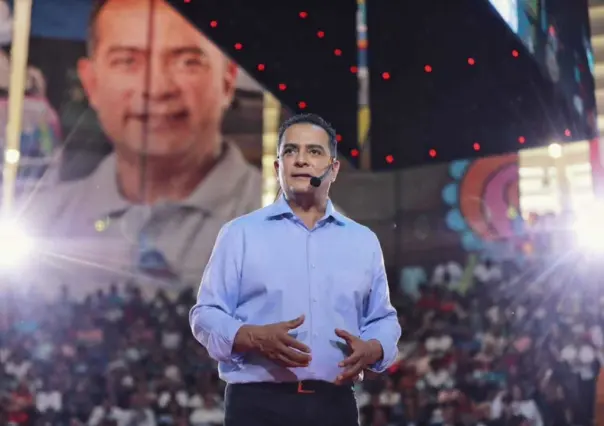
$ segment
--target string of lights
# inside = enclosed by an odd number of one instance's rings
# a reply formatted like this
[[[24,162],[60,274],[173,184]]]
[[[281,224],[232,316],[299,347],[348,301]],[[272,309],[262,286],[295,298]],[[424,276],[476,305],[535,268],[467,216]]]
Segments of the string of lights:
[[[275,3],[262,0],[249,7],[235,0],[214,1],[174,0],[170,3],[211,39],[286,107],[293,112],[313,112],[325,117],[338,131],[337,139],[340,144],[340,153],[349,154],[354,160],[354,152],[359,150],[357,132],[358,83],[357,78],[356,3],[343,0],[337,0],[327,8],[320,1],[288,2]]]
[[[372,161],[373,170],[406,167],[514,152],[520,149],[593,138],[595,129],[585,124],[588,120],[586,116],[573,111],[572,102],[556,82],[544,75],[541,57],[537,51],[530,51],[525,42],[511,31],[488,2],[462,0],[454,4],[432,1],[409,4],[405,2],[367,3],[368,60],[370,71],[371,111]],[[574,57],[581,59],[584,52],[577,52]],[[565,78],[573,78],[570,73]]]
[[[590,138],[589,129],[582,125],[555,84],[544,77],[536,56],[505,24],[486,1],[461,0],[454,5],[433,1],[408,4],[404,2],[389,2],[378,7],[370,1],[364,3],[367,15],[367,33],[362,42],[369,69],[371,125],[370,129],[372,170],[407,167],[433,162],[500,154],[524,148]],[[339,150],[356,164],[363,149],[359,144],[357,134],[358,104],[359,42],[356,35],[357,2],[339,0],[328,8],[317,0],[278,3],[261,1],[252,6],[232,0],[172,0],[173,5],[224,50],[293,112],[315,112],[325,117],[338,131]]]

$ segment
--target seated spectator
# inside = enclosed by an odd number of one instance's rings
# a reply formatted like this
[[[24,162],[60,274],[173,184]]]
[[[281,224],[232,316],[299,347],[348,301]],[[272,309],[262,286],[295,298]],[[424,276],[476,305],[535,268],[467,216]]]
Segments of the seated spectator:
[[[193,409],[189,419],[192,426],[219,426],[223,424],[224,420],[224,411],[218,404],[212,394],[203,398],[203,406]]]
[[[96,406],[92,411],[90,416],[87,422],[87,426],[101,426],[109,422],[114,422],[117,424],[124,422],[125,415],[124,411],[120,408],[116,406],[107,398],[101,404]]]

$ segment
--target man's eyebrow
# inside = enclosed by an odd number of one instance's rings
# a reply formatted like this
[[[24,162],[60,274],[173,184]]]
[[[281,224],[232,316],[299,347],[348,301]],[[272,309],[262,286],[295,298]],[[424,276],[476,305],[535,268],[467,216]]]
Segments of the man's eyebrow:
[[[120,45],[113,45],[108,48],[106,52],[107,55],[118,53],[135,53],[145,51],[146,49],[134,46]]]
[[[318,144],[308,144],[304,146],[308,149],[318,149],[324,151],[325,151],[325,149],[322,145]],[[291,142],[288,142],[283,144],[283,148],[299,148],[300,146],[299,144]]]
[[[181,47],[177,47],[168,49],[171,53],[176,54],[190,54],[201,55],[205,55],[205,51],[199,47],[195,46],[183,46]]]
[[[107,49],[107,54],[124,53],[135,53],[146,52],[149,50],[144,47],[131,46],[125,45],[113,45]],[[178,55],[183,54],[188,54],[203,55],[206,53],[200,47],[190,46],[181,46],[168,49],[170,53]]]

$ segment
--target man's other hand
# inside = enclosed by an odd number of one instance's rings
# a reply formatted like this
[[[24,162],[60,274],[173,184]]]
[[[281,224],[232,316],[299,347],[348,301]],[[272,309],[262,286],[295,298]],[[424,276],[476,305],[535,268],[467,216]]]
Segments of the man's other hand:
[[[260,326],[254,326],[248,325],[241,327],[235,339],[235,348],[240,347],[246,351],[257,351],[274,362],[284,367],[292,368],[308,366],[311,360],[310,349],[305,345],[297,340],[288,333],[289,331],[297,328],[304,323],[304,315],[292,320]]]
[[[340,385],[354,380],[362,373],[365,368],[381,360],[383,356],[383,350],[381,344],[376,340],[365,341],[355,336],[344,330],[336,329],[335,334],[340,338],[344,339],[350,350],[350,355],[345,359],[339,363],[339,367],[344,368],[344,371],[336,378],[336,384]]]

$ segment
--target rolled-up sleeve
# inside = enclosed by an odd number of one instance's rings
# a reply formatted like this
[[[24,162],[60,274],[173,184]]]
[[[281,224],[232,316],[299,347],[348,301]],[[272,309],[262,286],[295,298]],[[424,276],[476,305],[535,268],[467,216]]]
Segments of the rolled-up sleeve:
[[[383,372],[394,363],[398,354],[398,344],[401,334],[401,328],[398,319],[397,313],[390,301],[389,290],[382,250],[376,235],[374,234],[374,239],[372,284],[368,302],[363,313],[362,321],[360,330],[362,339],[366,341],[374,339],[380,342],[383,350],[383,359],[370,367],[370,370],[379,373]]]
[[[197,298],[197,302],[190,311],[189,318],[190,324],[194,337],[205,347],[212,358],[220,362],[239,364],[243,357],[232,352],[235,336],[243,323],[235,318],[235,311],[238,303],[244,242],[242,230],[237,227],[236,222],[231,222],[223,226],[217,238],[212,254],[203,274]]]

